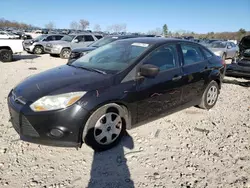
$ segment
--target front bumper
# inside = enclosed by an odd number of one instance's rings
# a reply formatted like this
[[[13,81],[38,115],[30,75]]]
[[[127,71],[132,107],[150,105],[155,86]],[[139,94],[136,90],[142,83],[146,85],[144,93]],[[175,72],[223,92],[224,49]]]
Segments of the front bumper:
[[[34,48],[34,46],[32,45],[23,45],[23,49],[28,52],[33,52]]]
[[[45,47],[44,51],[46,52],[44,53],[55,54],[59,55],[61,53],[61,49],[57,48],[51,48]]]
[[[8,104],[10,115],[10,119],[14,128],[19,135],[21,140],[39,144],[54,146],[71,147],[80,147],[82,143],[82,134],[85,123],[89,115],[88,111],[79,106],[80,105],[75,104],[65,109],[47,112],[33,112],[29,107],[30,103],[22,104],[14,100],[11,92],[8,97]],[[52,129],[58,131],[63,134],[59,136],[51,134]]]

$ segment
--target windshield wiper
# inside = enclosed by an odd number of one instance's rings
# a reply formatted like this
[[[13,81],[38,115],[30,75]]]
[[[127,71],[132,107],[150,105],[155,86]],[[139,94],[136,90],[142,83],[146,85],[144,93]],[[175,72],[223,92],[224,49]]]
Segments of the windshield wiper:
[[[88,68],[79,66],[71,65],[73,64],[68,64],[68,65],[73,67],[82,69],[90,71],[95,72],[106,75],[107,73],[98,69],[92,68]]]

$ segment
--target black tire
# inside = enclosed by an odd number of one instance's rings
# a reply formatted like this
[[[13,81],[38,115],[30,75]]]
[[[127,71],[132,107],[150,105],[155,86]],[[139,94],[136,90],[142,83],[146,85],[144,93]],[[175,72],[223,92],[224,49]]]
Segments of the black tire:
[[[94,112],[92,114],[88,119],[84,129],[82,137],[83,141],[84,142],[94,150],[97,151],[104,151],[109,149],[113,147],[119,143],[121,139],[125,134],[126,130],[126,124],[128,117],[127,111],[122,107],[116,104],[107,104],[109,105],[105,105],[99,108]],[[119,114],[122,120],[121,125],[121,132],[113,142],[109,144],[101,144],[97,142],[94,135],[95,133],[95,125],[100,118],[104,115],[111,112],[112,113],[113,112]]]
[[[36,54],[43,54],[44,52],[44,50],[42,46],[35,46],[34,50],[33,48],[33,53]]]
[[[203,109],[210,110],[208,109],[214,108],[212,107],[216,104],[219,94],[219,86],[217,82],[215,81],[211,81],[206,88],[202,96],[202,98],[200,104],[198,106]],[[216,87],[217,91],[216,99],[215,100],[213,104],[209,104],[208,101],[208,93],[211,88],[213,88]]]
[[[11,62],[13,59],[13,54],[11,50],[5,49],[1,49],[0,52],[0,61],[5,62]]]
[[[65,48],[63,49],[62,49],[60,54],[60,58],[64,59],[68,59],[70,56],[71,50],[69,48]]]
[[[226,60],[226,56],[225,52],[222,56],[222,59],[225,60]]]

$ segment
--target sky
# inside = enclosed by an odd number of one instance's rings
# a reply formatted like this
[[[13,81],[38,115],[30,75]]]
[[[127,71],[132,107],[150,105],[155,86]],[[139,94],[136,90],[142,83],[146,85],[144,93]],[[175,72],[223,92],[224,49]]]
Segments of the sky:
[[[41,0],[0,0],[0,18],[4,18],[10,20],[14,20],[41,27],[51,21],[55,23],[56,28],[70,28],[70,22],[85,19],[89,21],[90,25],[89,29],[92,29],[95,24],[99,24],[102,30],[106,30],[109,25],[116,24],[121,24],[126,23],[128,32],[145,32],[158,28],[162,28],[163,24],[167,24],[170,31],[175,31],[182,30],[193,31],[198,33],[230,31],[238,31],[241,27],[250,31],[250,0]]]

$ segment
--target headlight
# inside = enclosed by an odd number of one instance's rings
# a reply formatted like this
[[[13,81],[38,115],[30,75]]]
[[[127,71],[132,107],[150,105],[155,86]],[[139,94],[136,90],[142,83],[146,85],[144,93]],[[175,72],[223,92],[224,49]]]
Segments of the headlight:
[[[84,52],[83,51],[80,55],[80,57],[81,57],[87,54],[88,53],[90,52],[88,51]]]
[[[32,104],[30,106],[31,109],[36,112],[46,111],[62,109],[72,105],[73,104],[79,100],[86,92],[84,91],[82,92],[74,92],[62,94],[49,96],[45,96],[39,99]]]

